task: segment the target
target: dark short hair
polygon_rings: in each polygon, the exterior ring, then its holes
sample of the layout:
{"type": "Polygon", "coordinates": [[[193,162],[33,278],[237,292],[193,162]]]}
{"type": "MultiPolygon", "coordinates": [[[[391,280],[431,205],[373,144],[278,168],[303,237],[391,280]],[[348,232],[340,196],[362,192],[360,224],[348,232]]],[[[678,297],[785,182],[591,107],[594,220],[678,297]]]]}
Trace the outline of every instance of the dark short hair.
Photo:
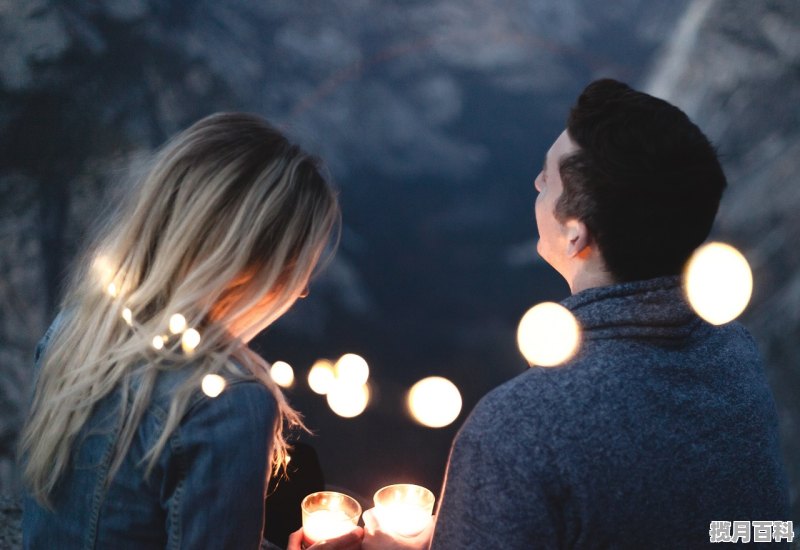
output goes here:
{"type": "Polygon", "coordinates": [[[689,256],[707,237],[711,229],[726,181],[714,147],[696,125],[677,107],[611,79],[594,81],[586,87],[571,110],[567,125],[567,133],[579,149],[561,159],[559,168],[564,189],[555,209],[555,215],[562,222],[573,217],[585,224],[598,247],[612,276],[618,283],[681,273],[689,256]]]}

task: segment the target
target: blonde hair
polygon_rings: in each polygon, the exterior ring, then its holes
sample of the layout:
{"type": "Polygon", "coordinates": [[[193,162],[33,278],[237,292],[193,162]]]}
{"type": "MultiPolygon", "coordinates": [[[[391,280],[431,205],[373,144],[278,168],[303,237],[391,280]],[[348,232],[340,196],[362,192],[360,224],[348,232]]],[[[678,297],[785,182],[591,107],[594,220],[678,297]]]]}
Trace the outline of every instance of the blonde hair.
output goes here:
{"type": "Polygon", "coordinates": [[[173,394],[163,432],[144,458],[148,475],[206,374],[217,373],[259,379],[274,395],[278,405],[272,457],[275,472],[284,462],[287,447],[283,427],[303,425],[269,375],[267,363],[247,347],[246,341],[285,312],[302,293],[340,217],[336,196],[320,172],[319,164],[257,116],[225,112],[204,118],[168,142],[156,157],[153,166],[103,228],[76,271],[62,303],[64,321],[57,326],[44,353],[30,413],[19,441],[24,480],[39,503],[48,504],[49,495],[69,464],[71,447],[96,403],[113,391],[120,390],[120,429],[108,481],[112,479],[127,452],[148,404],[159,371],[191,368],[191,374],[173,394]],[[182,350],[179,336],[168,339],[170,317],[179,312],[202,337],[196,348],[182,350]]]}

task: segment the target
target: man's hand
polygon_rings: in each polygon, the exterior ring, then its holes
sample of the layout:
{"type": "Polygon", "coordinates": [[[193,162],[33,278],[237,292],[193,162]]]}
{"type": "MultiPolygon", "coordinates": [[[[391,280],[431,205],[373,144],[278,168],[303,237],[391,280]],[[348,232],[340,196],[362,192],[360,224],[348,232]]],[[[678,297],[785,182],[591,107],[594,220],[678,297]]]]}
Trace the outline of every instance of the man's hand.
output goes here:
{"type": "MultiPolygon", "coordinates": [[[[319,542],[305,548],[312,550],[360,550],[362,540],[364,536],[364,529],[357,526],[354,530],[347,534],[337,538],[319,542]]],[[[303,532],[302,527],[300,529],[291,534],[288,541],[287,550],[302,550],[303,532]]]]}
{"type": "Polygon", "coordinates": [[[381,530],[379,523],[373,512],[374,508],[364,512],[362,516],[365,526],[365,533],[361,548],[364,550],[428,550],[430,546],[432,536],[435,522],[433,515],[429,524],[423,531],[412,537],[397,536],[381,530]]]}

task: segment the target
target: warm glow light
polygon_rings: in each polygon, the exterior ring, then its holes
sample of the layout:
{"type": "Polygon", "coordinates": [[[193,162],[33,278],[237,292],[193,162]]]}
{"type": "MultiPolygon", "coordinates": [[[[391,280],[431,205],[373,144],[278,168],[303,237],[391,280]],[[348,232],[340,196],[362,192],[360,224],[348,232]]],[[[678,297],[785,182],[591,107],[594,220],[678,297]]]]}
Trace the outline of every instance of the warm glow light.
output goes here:
{"type": "Polygon", "coordinates": [[[169,329],[171,333],[176,334],[183,332],[186,328],[187,324],[185,317],[180,313],[176,313],[171,316],[169,320],[169,329]]]}
{"type": "Polygon", "coordinates": [[[115,270],[111,261],[106,255],[99,255],[93,260],[92,270],[102,286],[107,289],[109,284],[113,279],[115,270]]]}
{"type": "Polygon", "coordinates": [[[311,389],[316,393],[322,395],[327,394],[335,380],[333,365],[330,361],[324,360],[318,360],[311,368],[308,375],[308,383],[311,389]]]}
{"type": "Polygon", "coordinates": [[[101,254],[96,256],[93,262],[92,268],[98,276],[106,280],[112,276],[114,271],[112,263],[108,257],[101,254]]]}
{"type": "Polygon", "coordinates": [[[104,289],[109,296],[113,297],[117,297],[121,290],[119,283],[123,278],[118,272],[110,258],[104,255],[99,255],[95,257],[92,266],[92,270],[95,277],[99,282],[100,287],[104,289]]]}
{"type": "Polygon", "coordinates": [[[203,377],[201,384],[202,391],[208,396],[214,398],[221,394],[224,389],[225,389],[226,383],[225,379],[221,376],[216,374],[209,374],[203,377]]]}
{"type": "Polygon", "coordinates": [[[308,514],[304,521],[303,527],[304,533],[308,540],[314,542],[324,541],[340,537],[352,531],[355,527],[351,519],[344,510],[319,510],[308,514]]]}
{"type": "Polygon", "coordinates": [[[335,369],[335,374],[338,381],[355,386],[360,386],[366,383],[369,377],[369,366],[364,358],[356,354],[350,353],[344,355],[336,362],[335,369]]]}
{"type": "Polygon", "coordinates": [[[517,340],[519,348],[522,354],[530,364],[549,367],[562,364],[573,356],[578,348],[580,340],[580,329],[577,321],[570,311],[561,305],[550,302],[545,302],[537,305],[528,310],[520,321],[517,333],[517,340]]]}
{"type": "Polygon", "coordinates": [[[156,350],[160,350],[163,349],[164,345],[164,340],[162,336],[159,335],[154,337],[152,341],[152,345],[156,350]]]}
{"type": "Polygon", "coordinates": [[[129,308],[125,307],[122,311],[122,317],[124,320],[128,325],[132,325],[132,312],[129,308]]]}
{"type": "Polygon", "coordinates": [[[431,491],[421,486],[410,484],[398,484],[385,487],[377,491],[374,496],[374,512],[382,530],[408,537],[412,537],[423,531],[432,520],[432,514],[435,497],[431,491]]]}
{"type": "Polygon", "coordinates": [[[699,316],[712,324],[719,325],[731,321],[740,315],[748,304],[752,293],[753,281],[751,269],[746,259],[738,250],[727,244],[712,242],[697,249],[688,262],[684,277],[684,285],[689,302],[699,316]]]}
{"type": "Polygon", "coordinates": [[[462,397],[457,387],[450,380],[440,377],[429,377],[416,382],[409,392],[407,402],[409,410],[416,421],[423,425],[434,428],[444,427],[452,423],[460,414],[462,406],[462,397]]]}
{"type": "Polygon", "coordinates": [[[181,345],[184,352],[188,353],[192,353],[199,344],[201,339],[201,337],[198,331],[192,328],[188,328],[190,329],[185,330],[182,336],[181,341],[181,345]]]}
{"type": "Polygon", "coordinates": [[[291,387],[294,382],[294,377],[295,379],[293,368],[287,363],[283,361],[276,361],[271,365],[270,373],[273,380],[280,386],[286,388],[291,387]]]}
{"type": "Polygon", "coordinates": [[[345,418],[352,418],[361,414],[365,409],[369,401],[370,393],[367,385],[356,386],[345,381],[336,380],[331,386],[327,394],[327,402],[332,411],[338,415],[345,418]]]}
{"type": "Polygon", "coordinates": [[[311,545],[315,543],[340,537],[355,529],[361,515],[361,507],[355,499],[344,494],[330,491],[323,491],[307,495],[301,503],[302,522],[305,545],[311,545]]]}

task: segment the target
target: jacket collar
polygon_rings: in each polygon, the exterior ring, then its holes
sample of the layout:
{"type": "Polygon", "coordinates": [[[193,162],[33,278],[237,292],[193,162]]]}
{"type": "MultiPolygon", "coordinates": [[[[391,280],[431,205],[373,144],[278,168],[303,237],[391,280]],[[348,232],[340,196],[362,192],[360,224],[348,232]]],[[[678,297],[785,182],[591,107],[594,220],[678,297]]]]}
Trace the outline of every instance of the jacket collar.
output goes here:
{"type": "Polygon", "coordinates": [[[586,340],[622,337],[667,340],[681,340],[686,338],[703,322],[693,311],[687,302],[683,290],[680,276],[670,276],[588,289],[569,297],[561,302],[576,316],[586,340]]]}

